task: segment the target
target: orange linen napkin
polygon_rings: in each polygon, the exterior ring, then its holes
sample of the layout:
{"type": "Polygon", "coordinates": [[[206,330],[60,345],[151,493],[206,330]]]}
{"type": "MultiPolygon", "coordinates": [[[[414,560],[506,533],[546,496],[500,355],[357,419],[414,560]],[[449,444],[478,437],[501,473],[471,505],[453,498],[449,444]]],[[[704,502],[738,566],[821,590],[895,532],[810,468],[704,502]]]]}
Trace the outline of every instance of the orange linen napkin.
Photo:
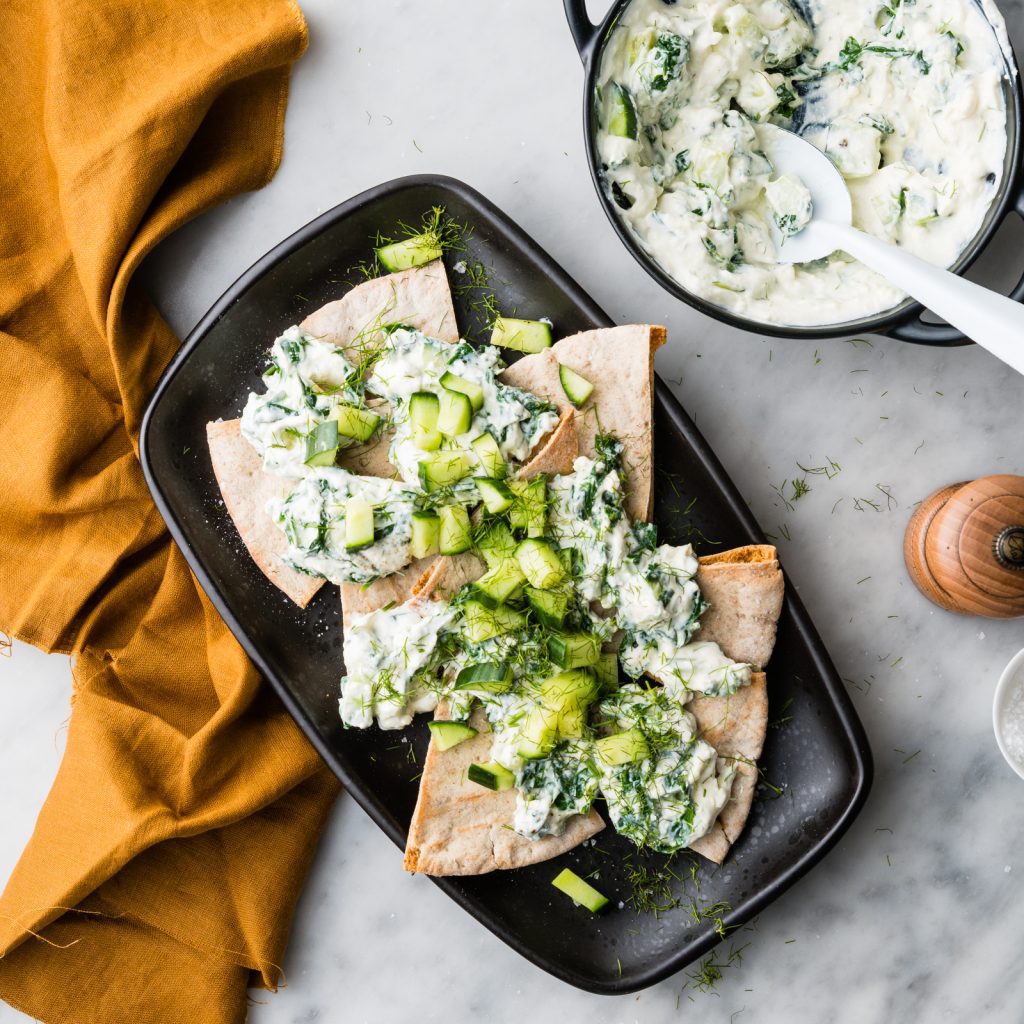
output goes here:
{"type": "Polygon", "coordinates": [[[150,500],[136,457],[144,402],[179,342],[131,278],[156,242],[200,211],[270,180],[279,162],[289,71],[307,41],[302,14],[289,0],[6,0],[0,9],[0,367],[0,626],[33,645],[73,653],[74,693],[65,758],[28,847],[0,899],[0,997],[49,1024],[69,1022],[229,1022],[245,1020],[247,982],[275,986],[294,906],[337,784],[252,667],[193,579],[150,500]]]}

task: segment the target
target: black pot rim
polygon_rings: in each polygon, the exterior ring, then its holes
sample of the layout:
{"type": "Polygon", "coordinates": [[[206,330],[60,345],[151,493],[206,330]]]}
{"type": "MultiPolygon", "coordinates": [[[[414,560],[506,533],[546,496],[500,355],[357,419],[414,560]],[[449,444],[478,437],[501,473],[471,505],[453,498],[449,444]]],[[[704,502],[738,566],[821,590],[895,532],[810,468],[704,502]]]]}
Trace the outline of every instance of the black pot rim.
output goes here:
{"type": "MultiPolygon", "coordinates": [[[[745,331],[763,336],[791,339],[818,340],[868,333],[886,333],[918,322],[924,307],[910,298],[887,311],[853,321],[815,326],[793,326],[761,322],[740,316],[689,291],[667,273],[637,242],[614,207],[603,186],[595,133],[592,129],[594,121],[595,84],[605,46],[620,16],[632,0],[616,0],[587,42],[576,39],[585,70],[583,117],[586,154],[592,181],[605,214],[626,249],[646,272],[671,295],[715,320],[745,331]]],[[[1008,215],[1016,209],[1024,171],[1024,105],[1018,59],[1012,45],[1005,55],[1008,72],[1005,78],[1009,135],[1004,177],[983,226],[950,269],[956,274],[963,274],[983,252],[1008,215]]],[[[954,331],[952,337],[914,338],[899,339],[924,344],[951,346],[974,344],[954,331]]],[[[573,0],[564,0],[571,26],[573,0]]]]}

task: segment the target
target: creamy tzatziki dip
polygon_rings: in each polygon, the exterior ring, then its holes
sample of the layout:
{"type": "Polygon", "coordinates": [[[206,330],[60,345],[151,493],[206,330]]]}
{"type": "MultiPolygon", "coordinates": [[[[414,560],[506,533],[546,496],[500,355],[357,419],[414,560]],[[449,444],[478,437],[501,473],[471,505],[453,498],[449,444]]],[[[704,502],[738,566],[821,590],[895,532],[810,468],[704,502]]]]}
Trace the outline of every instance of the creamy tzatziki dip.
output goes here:
{"type": "Polygon", "coordinates": [[[360,476],[337,467],[322,467],[311,471],[282,501],[270,501],[270,512],[289,540],[284,560],[291,567],[306,574],[323,577],[334,583],[365,583],[400,570],[411,561],[412,519],[419,493],[397,481],[384,478],[360,476]],[[347,505],[350,498],[363,499],[373,507],[374,543],[351,551],[346,545],[347,505]]]}
{"type": "Polygon", "coordinates": [[[348,673],[342,680],[340,711],[343,723],[348,727],[367,728],[376,719],[381,729],[400,729],[411,723],[415,714],[433,710],[438,702],[438,687],[432,677],[438,666],[438,638],[455,616],[455,609],[443,601],[417,600],[355,616],[345,628],[345,657],[348,673]]]}
{"type": "Polygon", "coordinates": [[[766,156],[760,127],[768,122],[795,132],[827,154],[842,174],[851,193],[854,225],[937,265],[950,267],[979,231],[1001,184],[1006,149],[1005,32],[999,12],[967,0],[807,0],[794,7],[782,0],[632,0],[605,44],[597,82],[597,148],[607,195],[642,248],[687,291],[754,321],[790,325],[841,323],[881,312],[900,303],[906,295],[842,251],[808,264],[779,264],[777,247],[807,224],[812,214],[809,192],[797,178],[779,176],[766,156]]]}
{"type": "Polygon", "coordinates": [[[251,392],[241,418],[241,432],[262,458],[264,471],[298,479],[306,474],[307,439],[317,426],[326,422],[333,410],[343,404],[356,406],[362,403],[361,371],[350,363],[342,350],[329,343],[311,336],[300,327],[292,326],[273,342],[268,366],[262,377],[266,390],[262,393],[251,392]]]}

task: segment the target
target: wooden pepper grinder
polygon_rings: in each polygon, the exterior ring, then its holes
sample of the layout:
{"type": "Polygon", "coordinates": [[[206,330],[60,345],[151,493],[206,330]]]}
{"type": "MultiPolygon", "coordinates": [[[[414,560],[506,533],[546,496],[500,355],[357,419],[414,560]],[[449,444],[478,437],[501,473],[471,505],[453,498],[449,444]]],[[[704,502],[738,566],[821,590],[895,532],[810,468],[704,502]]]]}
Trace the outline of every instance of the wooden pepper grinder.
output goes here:
{"type": "Polygon", "coordinates": [[[945,487],[924,500],[909,521],[904,540],[904,556],[911,578],[924,595],[941,607],[955,612],[998,618],[1024,617],[1024,476],[996,475],[945,487]]]}

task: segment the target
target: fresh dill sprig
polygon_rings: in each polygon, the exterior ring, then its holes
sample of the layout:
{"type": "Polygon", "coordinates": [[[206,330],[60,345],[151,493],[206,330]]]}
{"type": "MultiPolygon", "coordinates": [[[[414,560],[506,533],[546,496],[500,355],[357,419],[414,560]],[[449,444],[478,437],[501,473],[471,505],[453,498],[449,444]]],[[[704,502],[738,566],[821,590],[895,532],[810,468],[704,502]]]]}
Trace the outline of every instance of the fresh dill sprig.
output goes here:
{"type": "Polygon", "coordinates": [[[666,864],[661,870],[654,870],[644,866],[632,867],[627,874],[627,880],[631,886],[631,891],[625,902],[632,907],[637,914],[653,913],[657,919],[661,914],[675,909],[682,905],[683,897],[675,892],[673,883],[679,881],[679,876],[666,864]]]}
{"type": "Polygon", "coordinates": [[[389,234],[379,230],[371,237],[372,254],[348,268],[346,275],[369,280],[379,277],[383,272],[376,249],[411,237],[424,236],[428,244],[440,248],[444,253],[465,251],[467,241],[472,235],[472,226],[458,222],[448,214],[445,206],[437,205],[424,214],[419,225],[411,225],[404,221],[397,221],[394,233],[389,234]]]}

